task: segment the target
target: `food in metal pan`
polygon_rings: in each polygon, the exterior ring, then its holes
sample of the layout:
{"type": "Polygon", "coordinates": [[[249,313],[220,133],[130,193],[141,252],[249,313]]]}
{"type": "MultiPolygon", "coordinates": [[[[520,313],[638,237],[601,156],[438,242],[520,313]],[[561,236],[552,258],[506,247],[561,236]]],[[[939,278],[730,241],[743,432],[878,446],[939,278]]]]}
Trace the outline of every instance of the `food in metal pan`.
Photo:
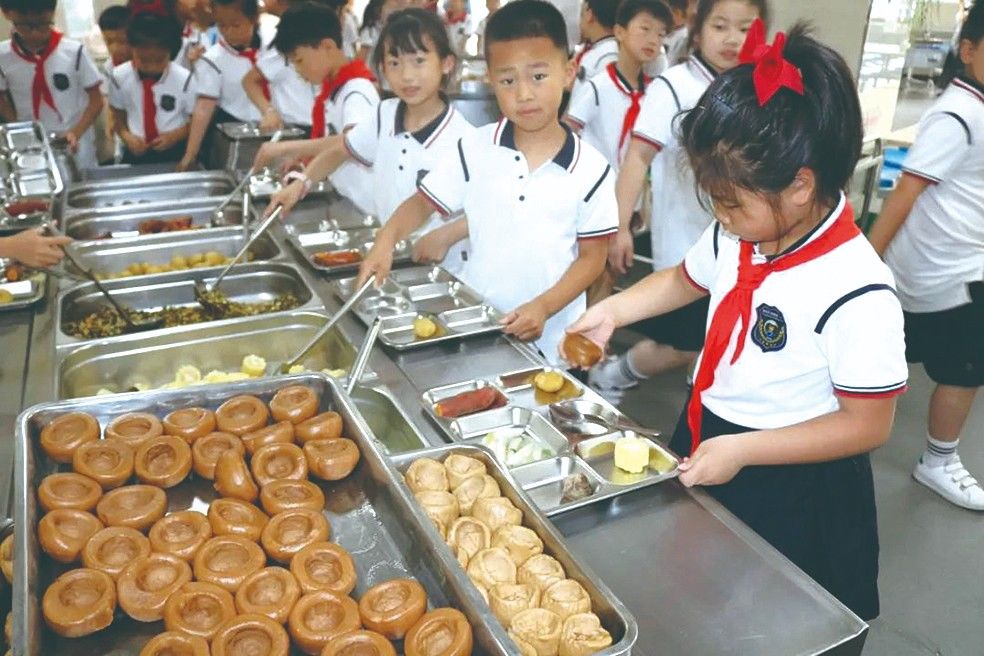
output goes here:
{"type": "Polygon", "coordinates": [[[107,526],[123,526],[142,531],[149,529],[157,520],[164,516],[167,502],[166,494],[161,488],[149,485],[128,485],[109,491],[101,498],[96,506],[97,516],[107,526]]]}
{"type": "Polygon", "coordinates": [[[501,527],[507,525],[521,525],[523,517],[522,511],[516,507],[508,498],[501,497],[493,498],[480,498],[475,501],[472,510],[472,516],[486,524],[493,534],[501,527]]]}
{"type": "Polygon", "coordinates": [[[269,517],[253,504],[234,498],[215,499],[209,506],[207,516],[213,532],[217,536],[232,535],[245,538],[255,542],[259,541],[263,529],[269,521],[269,517]]]}
{"type": "Polygon", "coordinates": [[[107,527],[94,534],[87,542],[82,552],[82,561],[85,567],[105,572],[115,581],[125,567],[138,558],[150,555],[151,548],[149,539],[138,530],[127,527],[107,527]]]}
{"type": "Polygon", "coordinates": [[[588,612],[572,615],[566,618],[562,626],[559,648],[559,656],[590,656],[612,645],[612,637],[608,631],[604,629],[599,618],[593,613],[588,612]]]}
{"type": "Polygon", "coordinates": [[[506,551],[500,548],[489,548],[478,552],[470,561],[466,571],[469,578],[489,590],[499,583],[515,583],[517,579],[517,567],[506,551]]]}
{"type": "Polygon", "coordinates": [[[561,503],[567,503],[576,501],[591,496],[594,492],[594,488],[587,476],[581,472],[577,472],[564,478],[561,483],[561,503]]]}
{"type": "Polygon", "coordinates": [[[100,427],[98,421],[90,415],[80,412],[71,412],[59,416],[52,420],[42,429],[40,437],[40,444],[45,453],[53,460],[60,463],[70,463],[75,449],[82,444],[99,439],[100,435],[100,427]]]}
{"type": "Polygon", "coordinates": [[[216,466],[218,459],[225,451],[231,450],[243,455],[245,451],[243,441],[238,437],[230,433],[215,431],[195,440],[191,448],[192,454],[193,469],[198,476],[210,480],[214,479],[216,466]]]}
{"type": "Polygon", "coordinates": [[[295,425],[295,440],[303,445],[310,441],[328,439],[335,439],[341,437],[343,425],[341,417],[337,412],[327,411],[316,415],[295,425]]]}
{"type": "Polygon", "coordinates": [[[520,612],[512,618],[508,632],[509,636],[523,640],[534,648],[538,656],[558,656],[562,621],[555,613],[539,608],[533,608],[520,612]]]}
{"type": "Polygon", "coordinates": [[[216,412],[216,421],[218,430],[231,433],[240,436],[260,429],[267,425],[269,417],[269,412],[265,403],[257,397],[249,395],[238,395],[229,399],[219,406],[216,412]]]}
{"type": "Polygon", "coordinates": [[[337,595],[324,589],[303,595],[295,605],[289,616],[288,627],[290,635],[295,645],[306,654],[319,654],[337,636],[361,628],[361,624],[358,605],[350,597],[337,595]]]}
{"type": "Polygon", "coordinates": [[[541,591],[537,587],[531,584],[517,583],[501,583],[492,587],[489,591],[489,603],[493,613],[506,629],[510,626],[513,617],[523,611],[540,606],[541,591]]]}
{"type": "Polygon", "coordinates": [[[268,656],[288,656],[290,649],[290,642],[287,632],[282,625],[265,616],[256,614],[239,615],[222,625],[211,643],[211,656],[239,656],[257,654],[268,656]]]}
{"type": "Polygon", "coordinates": [[[156,522],[151,528],[148,535],[154,552],[172,554],[188,562],[192,561],[199,548],[212,536],[212,529],[208,519],[203,513],[191,510],[172,512],[156,522]]]}
{"type": "Polygon", "coordinates": [[[327,541],[330,534],[330,525],[322,512],[303,508],[297,508],[284,511],[273,516],[264,528],[261,537],[261,543],[266,554],[272,559],[280,563],[289,564],[293,556],[310,544],[327,541]]]}
{"type": "Polygon", "coordinates": [[[164,417],[163,424],[163,429],[165,433],[183,438],[190,444],[216,430],[216,421],[215,414],[206,408],[196,407],[189,407],[173,411],[164,417]]]}
{"type": "Polygon", "coordinates": [[[5,537],[0,545],[0,569],[8,583],[13,583],[13,547],[14,533],[12,532],[5,537]]]}
{"type": "Polygon", "coordinates": [[[237,615],[232,595],[226,590],[211,583],[197,581],[185,583],[169,597],[164,606],[164,625],[167,630],[178,632],[208,640],[212,639],[222,625],[237,615]]]}
{"type": "Polygon", "coordinates": [[[50,628],[60,636],[71,638],[89,635],[107,627],[112,621],[117,601],[116,584],[106,573],[91,569],[81,568],[68,571],[57,578],[45,591],[42,601],[42,609],[45,620],[50,628]]]}
{"type": "Polygon", "coordinates": [[[63,472],[47,475],[38,487],[37,495],[39,503],[44,510],[49,512],[55,509],[64,508],[90,511],[97,506],[103,496],[102,488],[96,481],[80,474],[63,472]]]}
{"type": "Polygon", "coordinates": [[[251,461],[251,469],[255,481],[261,487],[273,481],[282,479],[299,480],[306,480],[308,475],[308,467],[305,455],[301,448],[294,444],[271,444],[258,449],[253,455],[251,461]]]}
{"type": "Polygon", "coordinates": [[[235,594],[235,605],[240,613],[263,615],[281,624],[286,624],[290,612],[301,594],[300,586],[291,572],[281,567],[266,567],[255,572],[245,579],[235,594]]]}
{"type": "Polygon", "coordinates": [[[464,392],[442,400],[434,404],[434,412],[439,417],[451,419],[460,417],[495,408],[503,407],[507,404],[507,400],[503,394],[493,387],[484,387],[464,392]]]}
{"type": "Polygon", "coordinates": [[[295,554],[290,563],[290,569],[299,583],[304,593],[320,590],[326,590],[341,596],[349,595],[358,582],[354,562],[348,551],[334,543],[323,541],[308,545],[295,554]]]}
{"type": "Polygon", "coordinates": [[[137,478],[143,483],[163,488],[170,488],[182,483],[192,469],[192,454],[187,442],[181,438],[169,435],[162,435],[145,440],[136,451],[134,457],[134,471],[137,478]]]}
{"type": "Polygon", "coordinates": [[[438,326],[436,322],[429,317],[424,316],[420,316],[414,319],[412,326],[414,335],[419,339],[426,339],[435,336],[438,330],[438,326]]]}
{"type": "Polygon", "coordinates": [[[108,438],[86,443],[77,448],[73,456],[72,464],[74,471],[95,481],[105,490],[113,489],[122,485],[132,476],[134,468],[134,453],[130,446],[121,440],[112,438],[108,438]]]}
{"type": "Polygon", "coordinates": [[[614,463],[617,468],[632,474],[642,473],[648,466],[650,455],[649,442],[643,438],[633,437],[622,437],[615,441],[614,454],[614,463]]]}
{"type": "Polygon", "coordinates": [[[138,232],[141,234],[155,234],[167,232],[174,232],[187,230],[192,228],[194,219],[190,214],[169,219],[152,219],[143,221],[138,224],[138,232]]]}
{"type": "Polygon", "coordinates": [[[167,631],[154,637],[146,643],[139,653],[139,656],[172,656],[178,654],[185,656],[209,656],[209,645],[206,639],[181,632],[167,631]]]}
{"type": "Polygon", "coordinates": [[[482,438],[482,444],[491,448],[499,461],[508,467],[516,467],[552,457],[556,455],[556,450],[530,435],[521,427],[508,427],[492,431],[482,438]]]}
{"type": "Polygon", "coordinates": [[[45,200],[35,199],[29,199],[25,200],[13,201],[7,203],[3,206],[6,213],[13,217],[30,215],[48,212],[50,208],[50,202],[45,200]]]}
{"type": "Polygon", "coordinates": [[[460,516],[460,512],[457,500],[451,493],[444,491],[425,490],[414,494],[417,501],[421,506],[426,514],[440,522],[447,528],[451,523],[460,516]]]}
{"type": "Polygon", "coordinates": [[[486,474],[478,477],[467,478],[452,491],[459,503],[459,508],[462,515],[470,515],[475,501],[480,498],[489,498],[501,496],[500,487],[494,478],[486,474]]]}
{"type": "Polygon", "coordinates": [[[549,393],[557,393],[563,386],[566,381],[562,374],[556,371],[541,371],[534,376],[533,381],[533,385],[540,390],[549,393]]]}
{"type": "Polygon", "coordinates": [[[404,642],[404,651],[406,656],[468,656],[472,653],[473,643],[472,629],[464,614],[454,608],[439,608],[425,614],[410,630],[404,642]]]}
{"type": "Polygon", "coordinates": [[[277,391],[269,403],[269,407],[274,421],[289,421],[293,424],[298,424],[318,414],[319,399],[314,390],[307,386],[301,385],[290,385],[277,391]]]}
{"type": "Polygon", "coordinates": [[[563,620],[570,616],[591,611],[591,601],[587,592],[581,584],[571,579],[566,579],[555,583],[542,592],[540,607],[554,612],[563,620]]]}
{"type": "Polygon", "coordinates": [[[517,578],[518,582],[531,583],[538,586],[543,593],[553,584],[566,579],[566,573],[560,563],[550,555],[540,554],[531,557],[518,569],[517,578]]]}
{"type": "Polygon", "coordinates": [[[396,656],[396,652],[391,642],[383,636],[375,632],[363,630],[355,630],[338,636],[329,643],[322,652],[320,656],[396,656]]]}
{"type": "Polygon", "coordinates": [[[60,508],[45,514],[38,526],[38,540],[43,551],[59,563],[68,564],[79,560],[82,550],[89,539],[104,526],[92,513],[74,509],[60,508]]]}
{"type": "Polygon", "coordinates": [[[403,477],[411,491],[415,493],[428,490],[441,491],[449,491],[447,472],[442,463],[429,458],[417,458],[410,466],[403,477]]]}
{"type": "Polygon", "coordinates": [[[249,539],[234,535],[227,535],[210,538],[199,550],[194,558],[193,569],[196,580],[212,583],[234,594],[248,576],[266,565],[266,557],[259,545],[249,539]]]}
{"type": "Polygon", "coordinates": [[[260,491],[260,502],[264,510],[271,515],[288,510],[299,508],[305,508],[313,510],[320,510],[324,508],[325,500],[324,494],[318,486],[308,480],[278,479],[264,485],[260,491]]]}
{"type": "Polygon", "coordinates": [[[151,555],[139,558],[130,563],[120,574],[117,583],[118,604],[133,619],[143,622],[153,622],[162,620],[164,616],[164,607],[169,597],[192,579],[192,570],[187,562],[171,554],[153,553],[151,555]]]}
{"type": "Polygon", "coordinates": [[[269,425],[252,432],[244,434],[241,441],[247,452],[251,455],[256,452],[259,448],[270,444],[283,443],[288,444],[294,442],[294,425],[289,421],[278,421],[277,423],[269,425]]]}
{"type": "Polygon", "coordinates": [[[15,299],[12,293],[6,289],[0,289],[0,304],[6,304],[10,303],[15,299]]]}
{"type": "Polygon", "coordinates": [[[491,546],[504,548],[518,567],[525,563],[530,558],[543,552],[544,545],[539,536],[532,530],[526,527],[508,524],[501,527],[492,534],[491,546]]]}
{"type": "Polygon", "coordinates": [[[239,499],[246,502],[253,502],[258,498],[259,488],[253,480],[242,454],[234,450],[226,450],[217,458],[215,469],[213,486],[218,493],[224,497],[239,499]]]}
{"type": "Polygon", "coordinates": [[[330,481],[335,481],[343,479],[349,475],[357,465],[361,457],[357,445],[351,440],[344,438],[314,440],[304,443],[303,452],[307,460],[309,472],[319,478],[330,481]]]}
{"type": "Polygon", "coordinates": [[[466,456],[455,454],[451,454],[444,460],[444,466],[448,473],[448,479],[450,487],[453,490],[463,483],[467,479],[473,477],[479,477],[485,475],[487,471],[485,464],[479,460],[466,456]]]}
{"type": "MultiPolygon", "coordinates": [[[[231,262],[231,258],[217,251],[209,251],[188,255],[174,255],[169,262],[154,264],[147,262],[135,262],[128,265],[124,270],[108,272],[102,271],[95,275],[100,279],[113,279],[172,272],[199,268],[224,266],[231,262]]],[[[244,259],[251,260],[253,255],[247,253],[244,259]]]]}
{"type": "Polygon", "coordinates": [[[359,263],[363,259],[360,250],[351,249],[350,250],[328,251],[317,252],[310,256],[315,264],[325,267],[334,267],[354,264],[359,263]]]}
{"type": "Polygon", "coordinates": [[[364,592],[359,602],[359,612],[363,626],[392,640],[401,640],[418,620],[424,615],[427,609],[427,599],[425,590],[417,580],[404,578],[385,581],[364,592]]]}
{"type": "Polygon", "coordinates": [[[447,542],[463,567],[467,567],[469,561],[479,552],[492,546],[491,539],[491,533],[484,523],[472,517],[460,517],[450,525],[446,538],[447,542]]]}

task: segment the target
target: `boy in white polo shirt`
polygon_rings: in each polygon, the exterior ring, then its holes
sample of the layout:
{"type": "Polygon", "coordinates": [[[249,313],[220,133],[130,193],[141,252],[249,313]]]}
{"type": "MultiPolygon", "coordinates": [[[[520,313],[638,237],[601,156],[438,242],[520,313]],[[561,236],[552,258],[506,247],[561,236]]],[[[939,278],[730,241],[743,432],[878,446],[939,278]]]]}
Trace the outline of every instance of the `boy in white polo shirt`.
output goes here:
{"type": "MultiPolygon", "coordinates": [[[[929,405],[926,449],[913,471],[914,478],[958,506],[984,511],[984,489],[962,464],[956,447],[980,386],[984,383],[984,271],[984,2],[979,0],[968,15],[960,33],[960,56],[966,70],[956,77],[922,119],[918,136],[904,163],[902,176],[871,232],[870,239],[894,272],[906,320],[907,357],[913,362],[922,362],[930,378],[936,383],[929,405]]],[[[984,437],[979,425],[975,437],[984,437]]]]}
{"type": "Polygon", "coordinates": [[[618,56],[618,44],[614,36],[614,28],[617,9],[619,4],[618,0],[584,0],[581,9],[579,24],[582,47],[575,57],[577,76],[572,87],[572,93],[576,91],[585,81],[602,71],[607,64],[617,60],[618,56]]]}
{"type": "Polygon", "coordinates": [[[149,14],[140,14],[131,19],[127,29],[127,36],[132,49],[132,60],[116,67],[110,74],[108,95],[114,118],[114,126],[124,145],[123,162],[131,164],[177,162],[184,154],[189,122],[194,101],[190,88],[192,77],[187,70],[171,61],[181,46],[181,28],[175,19],[149,14]]]}
{"type": "Polygon", "coordinates": [[[80,42],[68,39],[52,28],[57,0],[0,0],[3,15],[13,26],[12,39],[0,43],[0,118],[5,121],[40,121],[46,129],[62,135],[76,155],[80,168],[96,167],[95,133],[92,126],[103,107],[101,87],[102,78],[80,42]]]}
{"type": "Polygon", "coordinates": [[[360,268],[360,281],[375,273],[378,281],[390,273],[393,246],[423,224],[435,209],[446,217],[463,210],[468,221],[454,223],[463,229],[449,240],[470,237],[470,253],[460,276],[494,306],[505,312],[503,331],[526,341],[534,341],[546,358],[556,362],[565,324],[585,308],[584,292],[604,269],[608,237],[616,228],[614,176],[604,157],[557,120],[564,90],[573,79],[564,21],[557,9],[543,0],[514,0],[495,13],[486,25],[485,42],[490,79],[504,117],[459,140],[456,157],[445,159],[418,183],[419,193],[404,202],[377,235],[375,245],[360,268]]]}

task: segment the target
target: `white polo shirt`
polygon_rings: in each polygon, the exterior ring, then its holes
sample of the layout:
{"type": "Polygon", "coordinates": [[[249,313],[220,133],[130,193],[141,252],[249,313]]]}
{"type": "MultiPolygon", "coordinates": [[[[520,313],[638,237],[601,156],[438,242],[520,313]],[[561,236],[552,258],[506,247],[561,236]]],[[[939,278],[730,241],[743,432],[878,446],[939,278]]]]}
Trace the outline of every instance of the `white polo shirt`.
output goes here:
{"type": "Polygon", "coordinates": [[[670,31],[664,39],[664,48],[669,66],[676,65],[686,53],[687,44],[689,39],[689,30],[686,26],[682,26],[670,31]]]}
{"type": "MultiPolygon", "coordinates": [[[[210,47],[198,61],[195,67],[197,89],[197,96],[216,100],[220,108],[238,120],[244,122],[259,121],[261,117],[260,112],[247,96],[242,84],[243,78],[253,67],[253,62],[248,58],[227,44],[223,38],[217,43],[210,47]]],[[[266,48],[269,42],[261,37],[259,44],[261,51],[266,48]]]]}
{"type": "Polygon", "coordinates": [[[568,118],[582,128],[581,137],[603,154],[617,172],[632,136],[630,131],[625,138],[620,149],[619,144],[625,117],[631,106],[630,93],[637,89],[645,89],[649,80],[642,76],[632,84],[626,80],[618,70],[614,63],[610,63],[599,73],[588,80],[573,94],[568,107],[568,118]]]}
{"type": "Polygon", "coordinates": [[[579,89],[589,79],[601,72],[607,64],[618,60],[618,43],[614,36],[606,36],[593,43],[585,45],[581,51],[576,55],[575,60],[578,68],[577,77],[572,88],[572,97],[579,89]]]}
{"type": "MultiPolygon", "coordinates": [[[[837,397],[879,398],[901,394],[906,388],[907,374],[902,314],[891,274],[861,233],[832,251],[787,270],[772,273],[752,295],[752,311],[742,353],[735,364],[730,364],[740,326],[739,322],[716,371],[713,384],[702,395],[703,406],[727,421],[754,429],[778,428],[800,423],[839,409],[837,397]]],[[[684,272],[697,287],[710,293],[708,326],[718,305],[737,282],[740,242],[714,222],[685,257],[684,272]]],[[[843,212],[852,212],[843,194],[838,204],[821,224],[784,254],[808,244],[829,229],[843,212]]],[[[755,265],[765,262],[765,255],[753,255],[755,265]]]]}
{"type": "MultiPolygon", "coordinates": [[[[374,84],[365,78],[355,78],[340,86],[325,103],[325,124],[326,134],[333,135],[342,134],[364,121],[375,126],[377,110],[380,100],[378,92],[374,84]]],[[[329,178],[334,188],[364,211],[372,212],[375,205],[375,196],[372,170],[358,161],[350,160],[339,167],[329,178]]]]}
{"type": "Polygon", "coordinates": [[[654,271],[678,264],[714,218],[699,203],[695,189],[692,171],[685,161],[686,156],[679,141],[679,112],[693,109],[715,75],[698,57],[692,56],[685,62],[671,68],[651,82],[644,97],[641,112],[634,127],[633,136],[655,147],[659,151],[650,165],[652,211],[650,223],[654,271]]]}
{"type": "MultiPolygon", "coordinates": [[[[464,211],[468,220],[471,251],[460,276],[495,308],[508,313],[556,285],[577,257],[579,240],[605,237],[617,231],[617,209],[614,192],[615,175],[603,156],[569,130],[563,146],[554,158],[531,172],[524,155],[515,146],[513,124],[504,118],[464,136],[458,143],[457,156],[443,159],[417,186],[445,217],[464,211]]],[[[558,347],[565,330],[585,310],[585,297],[583,293],[548,320],[536,345],[550,362],[559,363],[558,347]]]]}
{"type": "Polygon", "coordinates": [[[445,22],[445,26],[452,50],[458,57],[462,57],[466,55],[466,45],[468,40],[476,30],[474,22],[469,14],[461,21],[454,23],[445,22]]]}
{"type": "MultiPolygon", "coordinates": [[[[155,101],[155,121],[160,134],[180,128],[188,123],[194,108],[195,98],[191,89],[193,77],[186,69],[172,62],[152,88],[155,101]]],[[[141,139],[145,139],[143,113],[144,109],[143,86],[141,78],[131,62],[127,62],[115,68],[110,75],[109,92],[109,103],[112,108],[126,112],[128,130],[141,139]]]]}
{"type": "Polygon", "coordinates": [[[967,283],[984,280],[984,86],[962,76],[954,80],[922,119],[917,137],[903,164],[903,171],[932,183],[917,199],[908,217],[890,244],[884,258],[894,272],[903,307],[910,312],[936,312],[951,309],[971,302],[967,283]]]}
{"type": "MultiPolygon", "coordinates": [[[[404,128],[405,104],[395,97],[379,103],[375,121],[362,121],[345,134],[345,142],[350,154],[366,167],[372,167],[372,178],[375,195],[375,214],[384,225],[399,206],[416,192],[418,182],[444,159],[455,160],[458,156],[457,146],[460,139],[476,129],[449,103],[444,112],[427,125],[414,132],[409,132],[404,128]]],[[[441,265],[456,275],[461,272],[468,245],[466,240],[457,244],[449,251],[441,265]]],[[[442,218],[436,211],[418,234],[425,234],[445,224],[442,218]]]]}
{"type": "Polygon", "coordinates": [[[190,51],[193,47],[202,46],[208,48],[218,43],[220,37],[217,27],[213,26],[203,31],[196,27],[189,25],[185,27],[182,37],[182,46],[177,58],[175,58],[175,62],[189,70],[193,69],[194,63],[189,60],[190,51]]]}
{"type": "Polygon", "coordinates": [[[256,67],[269,83],[272,103],[286,123],[307,127],[311,126],[311,113],[319,88],[305,81],[289,63],[284,55],[274,48],[266,47],[258,58],[256,67]]]}

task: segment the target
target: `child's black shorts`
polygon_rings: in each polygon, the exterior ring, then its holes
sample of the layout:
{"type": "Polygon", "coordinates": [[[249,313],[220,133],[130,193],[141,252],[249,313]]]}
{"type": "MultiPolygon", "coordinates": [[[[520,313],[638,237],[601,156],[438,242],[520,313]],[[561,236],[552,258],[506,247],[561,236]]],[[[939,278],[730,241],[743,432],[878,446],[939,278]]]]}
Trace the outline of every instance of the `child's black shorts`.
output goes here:
{"type": "Polygon", "coordinates": [[[971,284],[971,302],[945,311],[926,313],[905,312],[906,355],[909,362],[922,362],[930,378],[938,384],[963,387],[978,387],[984,385],[984,282],[971,284]]]}

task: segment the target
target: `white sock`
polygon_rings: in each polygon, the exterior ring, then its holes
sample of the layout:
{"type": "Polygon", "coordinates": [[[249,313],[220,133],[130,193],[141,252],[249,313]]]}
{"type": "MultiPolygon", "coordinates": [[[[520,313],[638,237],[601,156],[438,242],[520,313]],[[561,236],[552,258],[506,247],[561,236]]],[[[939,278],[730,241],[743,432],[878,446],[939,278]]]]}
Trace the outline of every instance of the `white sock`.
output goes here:
{"type": "Polygon", "coordinates": [[[927,447],[922,457],[923,463],[932,467],[941,466],[947,463],[957,454],[957,450],[959,439],[952,441],[943,441],[935,439],[927,434],[927,447]]]}
{"type": "Polygon", "coordinates": [[[620,361],[622,365],[621,369],[630,382],[637,383],[645,380],[649,377],[638,372],[631,359],[631,351],[628,351],[620,361]]]}

